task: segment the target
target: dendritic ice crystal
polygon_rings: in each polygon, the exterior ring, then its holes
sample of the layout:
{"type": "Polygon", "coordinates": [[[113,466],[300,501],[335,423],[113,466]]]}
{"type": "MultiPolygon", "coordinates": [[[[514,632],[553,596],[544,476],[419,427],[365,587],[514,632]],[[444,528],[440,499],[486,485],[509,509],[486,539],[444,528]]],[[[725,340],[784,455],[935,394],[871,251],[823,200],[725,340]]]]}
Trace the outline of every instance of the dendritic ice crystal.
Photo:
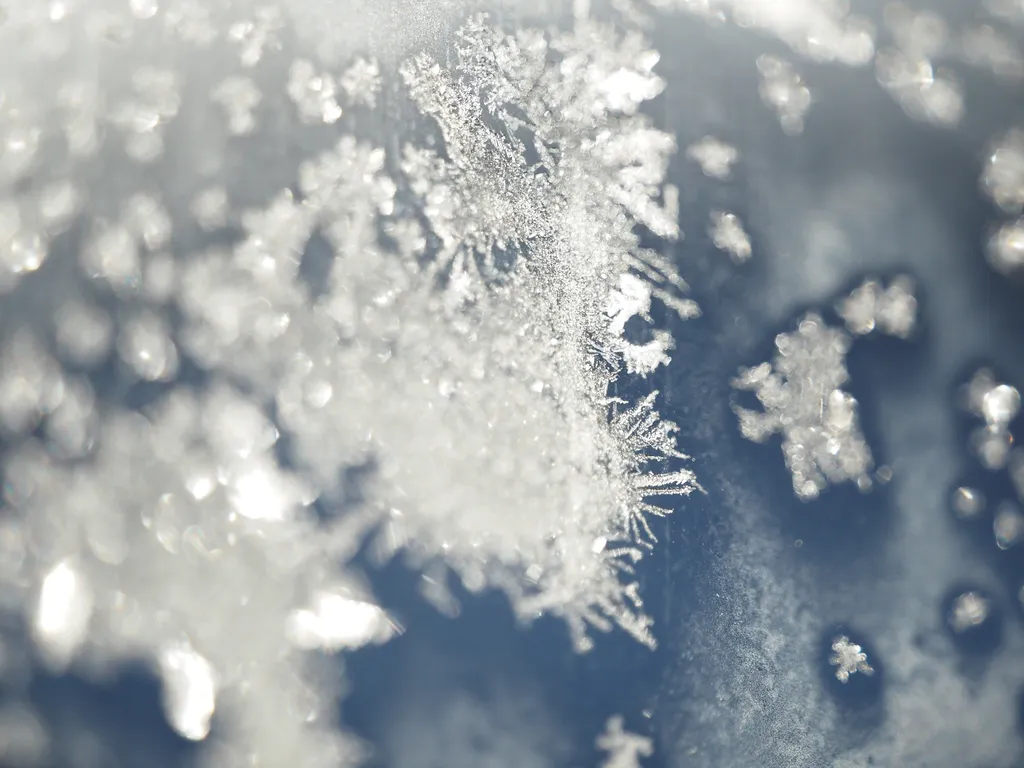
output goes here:
{"type": "Polygon", "coordinates": [[[860,645],[853,643],[846,635],[835,638],[831,646],[833,653],[829,660],[830,665],[835,666],[835,678],[844,684],[849,682],[851,675],[859,673],[869,676],[873,675],[875,670],[869,663],[867,656],[860,645]]]}
{"type": "Polygon", "coordinates": [[[876,330],[884,334],[906,339],[914,332],[917,314],[917,300],[914,294],[914,282],[907,276],[896,277],[887,288],[878,280],[867,279],[838,304],[837,310],[850,332],[856,335],[866,335],[876,330]]]}
{"type": "Polygon", "coordinates": [[[776,339],[776,353],[773,362],[742,370],[733,382],[735,388],[754,392],[764,409],[762,413],[735,405],[743,437],[763,443],[773,434],[781,432],[783,452],[796,495],[803,500],[814,499],[830,483],[854,481],[863,489],[871,485],[872,454],[859,427],[856,400],[841,388],[849,377],[844,361],[852,339],[843,331],[827,326],[819,315],[811,313],[800,320],[795,332],[780,334],[776,339]]]}
{"type": "Polygon", "coordinates": [[[299,48],[289,9],[186,0],[135,0],[121,5],[57,3],[11,5],[0,38],[11,64],[0,73],[0,285],[3,291],[0,380],[3,487],[1,580],[3,608],[24,615],[29,646],[50,669],[109,670],[124,659],[145,659],[161,677],[168,721],[185,738],[207,741],[206,765],[334,766],[359,760],[360,747],[333,726],[340,684],[316,666],[316,655],[385,641],[401,630],[351,560],[363,549],[382,562],[398,555],[423,574],[423,593],[446,610],[454,609],[449,577],[471,592],[502,588],[523,623],[547,613],[564,618],[580,651],[592,646],[592,632],[621,627],[647,646],[655,643],[633,571],[654,538],[648,519],[673,510],[667,500],[699,488],[652,393],[628,402],[611,396],[610,385],[624,375],[645,376],[669,360],[673,338],[659,327],[644,344],[627,339],[627,322],[651,322],[655,303],[685,318],[698,313],[672,260],[657,249],[677,237],[677,192],[663,181],[676,144],[640,108],[662,91],[655,53],[640,34],[578,16],[569,29],[504,31],[481,15],[462,26],[450,56],[411,52],[399,63],[361,57],[339,62],[299,48]],[[389,123],[397,103],[410,110],[409,126],[389,123]]]}
{"type": "MultiPolygon", "coordinates": [[[[811,312],[800,320],[795,331],[776,336],[774,361],[741,371],[732,384],[735,389],[754,392],[764,411],[734,406],[744,438],[762,443],[775,433],[782,434],[782,449],[796,495],[804,501],[814,499],[830,484],[854,481],[862,491],[871,488],[874,459],[859,425],[856,399],[841,388],[850,379],[844,360],[854,340],[847,331],[827,325],[821,315],[811,312]]],[[[911,279],[904,275],[893,279],[886,289],[879,280],[868,278],[838,303],[837,310],[850,333],[863,337],[875,331],[905,339],[911,335],[916,325],[917,304],[911,279]]]]}
{"type": "Polygon", "coordinates": [[[603,752],[608,753],[606,759],[601,763],[601,768],[638,768],[642,765],[641,758],[650,757],[654,751],[653,741],[648,737],[625,730],[623,716],[617,715],[609,719],[603,732],[596,742],[596,746],[603,752]]]}

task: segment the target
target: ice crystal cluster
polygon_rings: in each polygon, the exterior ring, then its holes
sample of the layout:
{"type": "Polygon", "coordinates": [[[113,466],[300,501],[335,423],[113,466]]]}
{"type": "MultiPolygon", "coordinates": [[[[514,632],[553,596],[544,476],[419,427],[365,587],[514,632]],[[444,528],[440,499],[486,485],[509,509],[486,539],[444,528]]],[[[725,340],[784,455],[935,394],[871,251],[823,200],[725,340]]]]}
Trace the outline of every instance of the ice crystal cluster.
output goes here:
{"type": "MultiPolygon", "coordinates": [[[[1019,216],[1024,208],[1024,130],[1013,129],[994,141],[981,176],[981,187],[1004,215],[1019,216]]],[[[987,254],[990,264],[999,271],[1005,273],[1015,272],[1024,266],[1024,221],[1019,218],[1012,220],[1007,220],[997,226],[991,234],[987,244],[987,254]]]]}
{"type": "Polygon", "coordinates": [[[605,730],[597,740],[597,747],[602,751],[608,753],[607,757],[602,764],[602,768],[641,768],[641,758],[653,755],[653,743],[651,739],[625,730],[623,717],[614,715],[606,724],[605,730]]]}
{"type": "Polygon", "coordinates": [[[728,253],[735,262],[741,263],[750,259],[753,250],[750,238],[743,226],[742,222],[736,214],[718,211],[713,211],[710,217],[711,221],[709,231],[712,241],[717,248],[728,253]]]}
{"type": "MultiPolygon", "coordinates": [[[[1021,411],[1021,396],[1019,390],[1010,384],[999,383],[990,368],[977,371],[964,388],[963,397],[965,407],[984,422],[970,433],[970,446],[981,465],[989,471],[1007,471],[1017,498],[1004,500],[993,509],[992,530],[994,542],[1000,550],[1012,550],[1024,542],[1024,513],[1020,510],[1024,501],[1024,450],[1017,446],[1011,425],[1021,411]]],[[[968,519],[977,518],[985,508],[986,500],[980,492],[968,487],[960,487],[954,491],[954,508],[961,517],[968,519]]]]}
{"type": "MultiPolygon", "coordinates": [[[[813,312],[802,317],[795,331],[776,336],[774,361],[742,370],[732,384],[737,390],[754,392],[763,411],[734,406],[744,438],[761,443],[776,433],[781,434],[784,459],[792,477],[794,491],[801,500],[815,499],[829,484],[853,481],[864,491],[872,486],[873,456],[859,425],[856,399],[842,388],[850,377],[844,362],[853,340],[844,330],[827,325],[821,315],[813,312]]],[[[885,289],[876,279],[868,279],[841,301],[838,310],[852,334],[863,336],[874,330],[905,338],[913,331],[917,306],[908,277],[898,277],[885,289]]]]}
{"type": "Polygon", "coordinates": [[[851,675],[858,673],[870,676],[874,674],[874,669],[869,663],[866,655],[861,646],[852,642],[846,635],[838,637],[834,640],[831,647],[833,652],[829,660],[830,664],[836,668],[835,673],[836,680],[844,684],[849,682],[851,675]]]}
{"type": "Polygon", "coordinates": [[[730,178],[733,167],[739,158],[739,153],[736,148],[712,136],[706,136],[699,141],[690,146],[685,153],[688,158],[699,164],[703,173],[707,176],[719,180],[726,180],[730,178]]]}
{"type": "Polygon", "coordinates": [[[989,616],[991,608],[988,600],[979,593],[972,591],[967,591],[957,596],[949,613],[948,623],[955,632],[962,633],[984,623],[989,616]]]}
{"type": "Polygon", "coordinates": [[[664,86],[654,69],[659,57],[640,36],[578,16],[571,29],[502,31],[481,15],[462,26],[447,57],[415,52],[388,63],[358,54],[341,63],[301,48],[287,8],[177,0],[103,4],[54,2],[11,5],[0,31],[8,65],[0,73],[0,263],[2,275],[0,397],[3,484],[1,592],[4,610],[23,617],[35,651],[50,668],[105,670],[126,659],[145,659],[161,676],[168,722],[184,737],[202,741],[219,722],[206,754],[209,766],[334,766],[355,761],[361,752],[333,724],[339,686],[314,670],[316,655],[388,640],[397,629],[351,561],[364,548],[381,562],[400,555],[421,572],[423,593],[445,610],[456,610],[450,579],[470,591],[504,589],[524,623],[547,613],[564,618],[579,650],[590,648],[592,632],[621,627],[645,645],[655,644],[632,570],[654,539],[647,521],[697,486],[651,393],[633,402],[610,397],[609,385],[623,375],[647,375],[669,360],[673,338],[660,328],[644,343],[627,338],[626,323],[650,321],[654,302],[686,318],[697,311],[670,259],[639,243],[676,239],[676,192],[662,183],[675,142],[640,111],[664,86]],[[390,124],[388,116],[402,104],[412,128],[390,124]]]}

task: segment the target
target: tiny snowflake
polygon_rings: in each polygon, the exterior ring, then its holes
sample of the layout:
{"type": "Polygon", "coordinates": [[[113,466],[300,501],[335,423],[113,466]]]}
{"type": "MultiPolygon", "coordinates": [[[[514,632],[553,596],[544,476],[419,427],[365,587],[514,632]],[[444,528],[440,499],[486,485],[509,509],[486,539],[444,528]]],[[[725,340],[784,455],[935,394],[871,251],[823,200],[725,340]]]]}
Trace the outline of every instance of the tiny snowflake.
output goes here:
{"type": "Polygon", "coordinates": [[[875,670],[868,662],[866,654],[860,645],[852,643],[848,637],[840,636],[834,640],[831,646],[833,653],[829,660],[830,665],[836,667],[835,678],[844,684],[848,682],[852,674],[859,673],[869,676],[873,674],[875,670]]]}
{"type": "Polygon", "coordinates": [[[1021,410],[1021,395],[1014,386],[997,382],[991,370],[981,368],[967,385],[964,394],[966,407],[974,414],[984,419],[984,424],[974,429],[971,434],[971,445],[982,464],[988,469],[995,470],[1006,467],[1015,440],[1009,426],[1021,410]]]}
{"type": "Polygon", "coordinates": [[[375,59],[359,58],[350,65],[341,76],[339,81],[350,102],[354,104],[362,104],[369,107],[376,107],[376,99],[381,87],[381,79],[379,65],[375,59]]]}
{"type": "Polygon", "coordinates": [[[984,623],[990,614],[991,608],[988,600],[978,592],[968,591],[958,596],[954,602],[948,618],[949,623],[955,632],[962,633],[984,623]]]}
{"type": "Polygon", "coordinates": [[[624,719],[620,714],[612,717],[607,721],[604,732],[598,738],[596,744],[601,751],[609,754],[602,764],[602,768],[640,768],[641,758],[653,756],[654,749],[653,742],[650,738],[624,730],[624,719]]]}
{"type": "Polygon", "coordinates": [[[803,78],[788,61],[766,54],[758,58],[757,66],[762,78],[759,93],[763,102],[776,111],[778,118],[783,129],[787,134],[794,135],[802,133],[804,126],[804,119],[812,100],[811,93],[804,83],[803,78]]]}
{"type": "Polygon", "coordinates": [[[744,229],[742,222],[736,214],[725,212],[716,211],[711,213],[711,221],[709,233],[714,243],[717,248],[730,254],[733,260],[738,263],[746,262],[752,255],[752,246],[749,236],[744,229]]]}
{"type": "Polygon", "coordinates": [[[736,148],[712,136],[706,136],[688,148],[686,154],[688,158],[698,163],[704,175],[720,180],[726,180],[731,176],[733,166],[739,158],[739,153],[736,148]]]}
{"type": "Polygon", "coordinates": [[[837,311],[844,320],[848,330],[857,335],[865,335],[875,330],[885,334],[903,338],[909,337],[913,331],[916,320],[917,302],[913,292],[913,282],[907,277],[897,277],[886,289],[879,280],[867,279],[838,304],[837,311]]]}
{"type": "Polygon", "coordinates": [[[760,412],[734,406],[742,433],[749,441],[764,442],[771,434],[782,433],[782,448],[797,496],[803,500],[814,499],[828,484],[853,480],[864,490],[872,485],[869,473],[873,465],[872,455],[859,426],[856,399],[840,388],[849,378],[844,359],[852,339],[842,330],[827,326],[819,315],[810,312],[800,322],[796,331],[776,337],[776,354],[773,362],[742,370],[732,384],[735,388],[754,392],[765,410],[760,412]]]}

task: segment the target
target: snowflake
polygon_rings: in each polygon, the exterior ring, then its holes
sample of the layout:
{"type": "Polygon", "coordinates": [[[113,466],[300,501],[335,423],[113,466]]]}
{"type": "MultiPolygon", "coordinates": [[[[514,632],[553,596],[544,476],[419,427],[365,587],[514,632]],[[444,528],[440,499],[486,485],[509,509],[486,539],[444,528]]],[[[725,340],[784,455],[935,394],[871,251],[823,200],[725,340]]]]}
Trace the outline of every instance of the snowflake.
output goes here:
{"type": "Polygon", "coordinates": [[[720,180],[726,180],[731,176],[733,166],[739,158],[739,153],[736,148],[711,136],[707,136],[688,148],[686,153],[687,157],[698,163],[704,175],[720,180]]]}
{"type": "Polygon", "coordinates": [[[761,78],[759,93],[763,102],[775,111],[782,127],[787,134],[796,135],[802,133],[804,125],[804,119],[812,101],[811,93],[804,83],[803,79],[790,62],[777,57],[765,54],[758,58],[757,65],[761,78]]]}
{"type": "Polygon", "coordinates": [[[834,640],[831,646],[833,653],[829,660],[829,664],[836,667],[835,678],[844,684],[848,682],[852,674],[860,673],[869,676],[873,675],[875,670],[868,662],[866,653],[864,653],[861,646],[853,643],[845,636],[840,636],[834,640]]]}
{"type": "Polygon", "coordinates": [[[750,240],[738,216],[732,213],[716,211],[711,213],[711,222],[709,233],[714,245],[721,250],[728,252],[734,261],[740,263],[747,261],[752,256],[752,248],[750,240]]]}
{"type": "Polygon", "coordinates": [[[969,591],[957,596],[948,617],[948,622],[955,632],[962,633],[984,623],[990,614],[991,608],[988,600],[977,592],[969,591]]]}
{"type": "Polygon", "coordinates": [[[965,404],[969,411],[984,420],[985,424],[974,429],[971,434],[971,444],[977,456],[986,468],[995,470],[1005,468],[1015,440],[1009,426],[1021,409],[1021,398],[1018,390],[1011,385],[997,383],[991,369],[978,370],[964,389],[965,404]]]}
{"type": "Polygon", "coordinates": [[[742,370],[732,384],[735,388],[754,392],[765,410],[761,413],[734,405],[743,437],[761,443],[777,432],[783,435],[782,448],[787,467],[792,475],[794,491],[803,500],[813,499],[830,483],[854,481],[864,490],[872,485],[869,473],[873,465],[872,455],[858,424],[856,400],[840,387],[849,379],[844,360],[852,339],[842,330],[828,327],[818,314],[809,313],[799,322],[796,331],[776,337],[776,353],[773,362],[742,370]]]}
{"type": "Polygon", "coordinates": [[[596,745],[602,751],[609,754],[602,764],[602,768],[640,768],[642,758],[651,756],[654,752],[654,747],[651,739],[625,730],[623,717],[619,715],[612,717],[607,721],[604,732],[598,737],[596,745]]]}
{"type": "Polygon", "coordinates": [[[887,289],[878,280],[867,279],[838,304],[837,311],[844,320],[848,330],[855,335],[865,335],[876,329],[883,333],[905,339],[913,332],[916,320],[917,303],[913,290],[913,282],[906,276],[894,278],[887,289]]]}

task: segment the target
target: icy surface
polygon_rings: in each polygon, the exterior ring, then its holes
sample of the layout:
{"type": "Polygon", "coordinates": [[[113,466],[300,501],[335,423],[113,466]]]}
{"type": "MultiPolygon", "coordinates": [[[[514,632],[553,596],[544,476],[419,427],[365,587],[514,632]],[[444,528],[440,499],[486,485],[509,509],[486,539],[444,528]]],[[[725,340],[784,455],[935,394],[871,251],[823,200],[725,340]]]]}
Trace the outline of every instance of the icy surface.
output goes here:
{"type": "MultiPolygon", "coordinates": [[[[683,449],[701,442],[700,475],[716,514],[707,530],[687,522],[687,535],[710,537],[707,571],[684,583],[697,605],[668,625],[672,660],[696,666],[677,740],[672,707],[657,712],[658,746],[677,765],[1011,765],[1020,635],[1016,613],[990,656],[1000,674],[983,679],[953,648],[997,627],[1024,587],[990,598],[991,573],[939,531],[940,508],[1010,564],[1024,545],[1024,453],[1017,447],[1020,371],[979,371],[960,392],[972,425],[958,443],[946,432],[944,387],[1004,337],[978,317],[989,301],[977,284],[955,278],[964,253],[1009,285],[1024,263],[1024,147],[1018,114],[976,120],[977,77],[1020,87],[1019,2],[990,0],[973,15],[890,2],[869,22],[860,4],[828,0],[510,1],[489,17],[478,0],[236,2],[183,0],[59,1],[2,6],[0,14],[0,465],[4,474],[0,539],[0,674],[11,695],[0,709],[0,763],[114,765],[102,742],[78,738],[32,709],[31,675],[109,680],[124,664],[141,661],[158,677],[165,721],[209,766],[354,765],[370,752],[338,723],[348,657],[394,646],[405,628],[374,582],[379,568],[400,560],[443,616],[499,593],[523,628],[553,616],[578,652],[598,648],[609,631],[655,647],[654,615],[672,616],[672,594],[647,602],[661,579],[681,585],[678,538],[657,562],[648,555],[699,485],[683,449]],[[988,132],[965,183],[990,198],[989,225],[966,246],[872,154],[882,133],[853,101],[837,133],[825,104],[847,96],[836,68],[853,66],[900,119],[920,122],[912,149],[940,168],[963,130],[988,132]],[[879,375],[848,352],[877,334],[895,336],[909,358],[934,338],[943,355],[934,378],[860,402],[879,375]],[[837,716],[818,674],[847,692],[866,679],[886,687],[886,717],[861,731],[837,716]],[[785,488],[758,485],[757,471],[728,475],[736,433],[760,443],[781,436],[785,488]],[[770,121],[752,134],[726,98],[689,101],[667,91],[693,73],[705,91],[724,81],[770,121]],[[701,67],[667,69],[650,36],[671,56],[675,31],[727,40],[701,67]],[[790,535],[816,518],[843,542],[815,571],[816,541],[790,535]],[[682,320],[701,315],[682,273],[709,302],[714,356],[682,320]],[[957,475],[952,444],[1005,489],[957,475]],[[846,481],[862,489],[875,518],[835,503],[846,481]],[[849,143],[866,163],[832,180],[830,163],[849,143]],[[864,622],[869,639],[822,629],[830,620],[864,622]],[[691,169],[701,185],[668,184],[673,162],[691,169]],[[803,144],[824,124],[835,133],[826,151],[803,144]],[[778,334],[766,361],[751,329],[778,334]],[[817,671],[806,658],[817,642],[825,652],[817,671]],[[896,585],[879,596],[869,575],[896,585]],[[882,427],[862,425],[863,405],[882,427]],[[702,242],[715,260],[699,268],[702,242]]],[[[564,765],[566,734],[542,697],[517,689],[490,696],[450,679],[386,715],[384,759],[394,765],[564,765]]],[[[604,714],[582,740],[623,768],[653,756],[655,740],[604,714]]]]}

